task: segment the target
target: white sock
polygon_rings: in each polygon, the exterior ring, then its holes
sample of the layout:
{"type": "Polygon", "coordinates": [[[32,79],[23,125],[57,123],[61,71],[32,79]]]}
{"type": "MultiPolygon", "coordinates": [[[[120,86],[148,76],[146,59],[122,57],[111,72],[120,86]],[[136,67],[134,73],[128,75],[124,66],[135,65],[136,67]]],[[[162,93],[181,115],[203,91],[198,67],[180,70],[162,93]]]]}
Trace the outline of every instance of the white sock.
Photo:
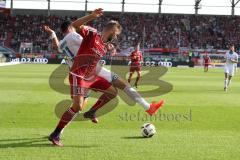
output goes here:
{"type": "Polygon", "coordinates": [[[227,88],[228,80],[226,78],[224,81],[224,88],[227,88]]]}
{"type": "Polygon", "coordinates": [[[127,86],[126,86],[123,91],[132,99],[137,103],[141,105],[145,110],[148,110],[150,108],[150,104],[142,97],[141,96],[136,90],[131,87],[127,86]]]}
{"type": "Polygon", "coordinates": [[[228,80],[227,87],[230,85],[231,81],[232,80],[228,80]]]}

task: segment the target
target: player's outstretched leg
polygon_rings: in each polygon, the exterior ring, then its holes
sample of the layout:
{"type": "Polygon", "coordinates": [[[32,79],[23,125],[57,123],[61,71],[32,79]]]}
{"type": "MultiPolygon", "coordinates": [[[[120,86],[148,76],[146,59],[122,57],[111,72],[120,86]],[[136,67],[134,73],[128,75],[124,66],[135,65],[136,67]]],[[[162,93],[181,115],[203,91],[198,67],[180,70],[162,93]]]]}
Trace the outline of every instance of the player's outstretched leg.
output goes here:
{"type": "Polygon", "coordinates": [[[163,106],[164,102],[163,100],[160,100],[156,103],[154,102],[150,104],[133,88],[126,82],[122,79],[119,77],[112,82],[114,86],[124,91],[130,98],[143,107],[146,112],[151,116],[155,113],[163,106]]]}
{"type": "Polygon", "coordinates": [[[99,97],[98,101],[94,104],[90,110],[84,113],[84,117],[87,118],[91,119],[93,123],[98,123],[98,120],[96,116],[96,111],[98,110],[106,104],[117,96],[117,89],[112,86],[111,85],[108,89],[104,90],[99,90],[104,93],[99,97]]]}
{"type": "Polygon", "coordinates": [[[83,101],[83,97],[81,96],[74,96],[73,99],[73,103],[71,107],[68,110],[64,112],[57,126],[54,131],[50,134],[49,139],[53,144],[57,146],[62,147],[63,145],[60,141],[60,136],[63,131],[63,130],[67,125],[68,124],[77,116],[79,112],[82,108],[81,105],[83,101]]]}

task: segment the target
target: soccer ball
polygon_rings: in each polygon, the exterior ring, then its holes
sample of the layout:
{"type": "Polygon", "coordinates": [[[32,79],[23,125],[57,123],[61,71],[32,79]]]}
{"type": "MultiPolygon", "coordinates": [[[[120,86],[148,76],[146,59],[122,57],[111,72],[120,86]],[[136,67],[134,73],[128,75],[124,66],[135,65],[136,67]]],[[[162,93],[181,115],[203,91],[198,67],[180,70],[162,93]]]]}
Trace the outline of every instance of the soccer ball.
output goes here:
{"type": "Polygon", "coordinates": [[[156,132],[155,126],[153,124],[149,123],[145,123],[141,128],[141,132],[143,137],[148,138],[152,137],[156,132]]]}

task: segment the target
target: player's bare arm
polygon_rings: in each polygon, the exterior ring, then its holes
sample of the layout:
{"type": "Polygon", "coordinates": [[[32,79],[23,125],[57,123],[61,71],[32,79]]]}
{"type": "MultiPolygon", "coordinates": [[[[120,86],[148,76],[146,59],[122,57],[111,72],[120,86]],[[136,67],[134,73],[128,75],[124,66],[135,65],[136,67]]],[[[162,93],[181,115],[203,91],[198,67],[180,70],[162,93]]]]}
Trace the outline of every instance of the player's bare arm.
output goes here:
{"type": "Polygon", "coordinates": [[[80,18],[73,22],[72,25],[74,28],[78,28],[85,24],[86,23],[95,19],[103,15],[103,9],[101,8],[97,8],[99,9],[96,9],[90,14],[86,16],[80,18]]]}
{"type": "Polygon", "coordinates": [[[54,30],[53,30],[48,26],[44,25],[46,26],[43,26],[46,33],[47,32],[50,37],[52,41],[52,44],[53,48],[59,51],[60,51],[59,45],[59,41],[54,30]]]}

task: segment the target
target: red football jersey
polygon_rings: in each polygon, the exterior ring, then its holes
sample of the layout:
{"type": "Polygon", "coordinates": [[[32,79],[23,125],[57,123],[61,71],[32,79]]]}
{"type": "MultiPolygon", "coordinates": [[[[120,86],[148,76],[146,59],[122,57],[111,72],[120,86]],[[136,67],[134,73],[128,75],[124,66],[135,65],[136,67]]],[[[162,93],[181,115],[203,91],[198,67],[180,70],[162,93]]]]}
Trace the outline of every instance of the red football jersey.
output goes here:
{"type": "Polygon", "coordinates": [[[204,57],[204,64],[209,64],[210,62],[210,58],[208,57],[204,57]]]}
{"type": "Polygon", "coordinates": [[[140,63],[143,59],[142,56],[142,52],[140,51],[133,51],[130,56],[132,66],[133,65],[140,65],[140,63]]]}
{"type": "Polygon", "coordinates": [[[101,59],[103,55],[105,55],[107,50],[105,45],[103,41],[102,40],[101,36],[97,31],[96,29],[86,26],[85,26],[81,28],[80,33],[80,34],[83,38],[83,40],[76,56],[74,59],[73,65],[71,69],[71,72],[78,75],[79,76],[85,78],[89,78],[96,75],[96,67],[98,63],[101,59]]]}

